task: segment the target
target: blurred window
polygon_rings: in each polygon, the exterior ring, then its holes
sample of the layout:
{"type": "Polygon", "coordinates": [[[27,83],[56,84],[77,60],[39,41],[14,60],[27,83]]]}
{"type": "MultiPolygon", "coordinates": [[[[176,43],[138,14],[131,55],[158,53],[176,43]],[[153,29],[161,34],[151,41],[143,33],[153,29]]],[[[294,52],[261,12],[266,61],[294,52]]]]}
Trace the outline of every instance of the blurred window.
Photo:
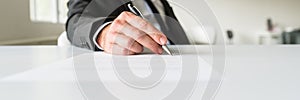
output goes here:
{"type": "Polygon", "coordinates": [[[65,23],[67,19],[67,13],[68,9],[66,5],[68,1],[69,0],[30,0],[30,15],[31,21],[36,22],[42,22],[59,23],[65,23]]]}

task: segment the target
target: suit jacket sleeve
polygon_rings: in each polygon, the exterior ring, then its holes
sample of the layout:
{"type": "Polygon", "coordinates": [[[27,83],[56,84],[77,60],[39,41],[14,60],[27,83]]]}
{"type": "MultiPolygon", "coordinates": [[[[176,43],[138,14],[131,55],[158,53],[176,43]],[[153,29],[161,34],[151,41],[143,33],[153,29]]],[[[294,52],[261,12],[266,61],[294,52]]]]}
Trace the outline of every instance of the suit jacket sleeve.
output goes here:
{"type": "Polygon", "coordinates": [[[124,11],[129,11],[127,7],[125,6],[129,3],[131,3],[130,0],[70,0],[68,3],[69,12],[68,13],[68,20],[66,25],[67,35],[70,42],[74,45],[78,47],[85,48],[92,50],[98,51],[99,50],[96,46],[93,41],[93,37],[100,26],[107,22],[112,21],[121,13],[124,11]]]}

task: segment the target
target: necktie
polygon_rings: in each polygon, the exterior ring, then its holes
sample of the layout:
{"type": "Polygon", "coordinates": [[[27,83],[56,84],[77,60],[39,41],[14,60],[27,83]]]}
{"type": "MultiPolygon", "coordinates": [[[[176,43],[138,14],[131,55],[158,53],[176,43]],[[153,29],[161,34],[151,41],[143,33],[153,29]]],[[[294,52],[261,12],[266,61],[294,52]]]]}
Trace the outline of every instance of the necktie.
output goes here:
{"type": "MultiPolygon", "coordinates": [[[[161,28],[161,31],[167,35],[167,29],[161,17],[159,12],[155,6],[152,2],[151,0],[145,0],[149,6],[152,10],[152,12],[153,12],[155,17],[161,28]]],[[[171,44],[175,44],[169,39],[168,39],[170,43],[171,44]]]]}
{"type": "Polygon", "coordinates": [[[178,20],[175,15],[172,8],[169,3],[165,0],[161,0],[161,2],[164,6],[164,8],[165,14],[173,18],[178,21],[178,20]]]}

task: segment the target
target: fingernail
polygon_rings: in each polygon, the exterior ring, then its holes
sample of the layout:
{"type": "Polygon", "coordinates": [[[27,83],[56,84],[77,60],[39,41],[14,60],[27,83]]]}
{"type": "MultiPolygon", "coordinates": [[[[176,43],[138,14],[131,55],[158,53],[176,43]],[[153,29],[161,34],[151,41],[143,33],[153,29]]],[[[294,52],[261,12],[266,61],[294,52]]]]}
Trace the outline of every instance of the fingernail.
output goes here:
{"type": "Polygon", "coordinates": [[[161,37],[160,39],[160,43],[164,45],[165,43],[166,45],[165,41],[166,42],[164,38],[161,37]]]}

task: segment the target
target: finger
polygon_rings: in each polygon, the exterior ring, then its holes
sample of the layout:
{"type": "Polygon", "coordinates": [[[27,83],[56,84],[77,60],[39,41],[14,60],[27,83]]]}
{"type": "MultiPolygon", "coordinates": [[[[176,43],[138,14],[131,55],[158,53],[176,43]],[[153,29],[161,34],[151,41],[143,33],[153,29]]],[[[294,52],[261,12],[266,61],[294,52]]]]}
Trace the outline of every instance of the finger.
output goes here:
{"type": "Polygon", "coordinates": [[[148,48],[155,53],[160,54],[163,52],[163,51],[160,45],[152,39],[149,35],[142,31],[134,27],[127,23],[125,24],[123,24],[123,28],[122,28],[121,32],[127,36],[132,38],[138,42],[140,44],[148,48]]]}
{"type": "Polygon", "coordinates": [[[131,38],[123,34],[118,34],[116,37],[115,43],[121,46],[122,47],[123,47],[136,53],[140,53],[144,50],[143,49],[142,45],[138,43],[138,42],[131,38]]]}
{"type": "Polygon", "coordinates": [[[108,40],[109,44],[117,44],[124,48],[128,49],[136,53],[141,53],[143,50],[143,46],[130,37],[127,36],[121,33],[120,29],[123,29],[119,27],[123,27],[126,23],[125,21],[121,22],[123,21],[116,21],[112,24],[111,29],[112,27],[112,31],[109,32],[112,34],[108,34],[107,37],[111,38],[108,40]]]}
{"type": "Polygon", "coordinates": [[[119,18],[127,20],[126,21],[126,22],[139,29],[143,31],[148,34],[149,34],[150,37],[154,40],[161,45],[165,45],[167,42],[167,37],[160,31],[156,28],[150,23],[138,16],[137,16],[134,14],[130,12],[123,12],[120,16],[119,18]]]}
{"type": "Polygon", "coordinates": [[[109,49],[104,52],[106,52],[111,54],[122,55],[131,55],[135,54],[135,53],[127,49],[122,47],[117,44],[110,44],[110,45],[109,49]]]}

